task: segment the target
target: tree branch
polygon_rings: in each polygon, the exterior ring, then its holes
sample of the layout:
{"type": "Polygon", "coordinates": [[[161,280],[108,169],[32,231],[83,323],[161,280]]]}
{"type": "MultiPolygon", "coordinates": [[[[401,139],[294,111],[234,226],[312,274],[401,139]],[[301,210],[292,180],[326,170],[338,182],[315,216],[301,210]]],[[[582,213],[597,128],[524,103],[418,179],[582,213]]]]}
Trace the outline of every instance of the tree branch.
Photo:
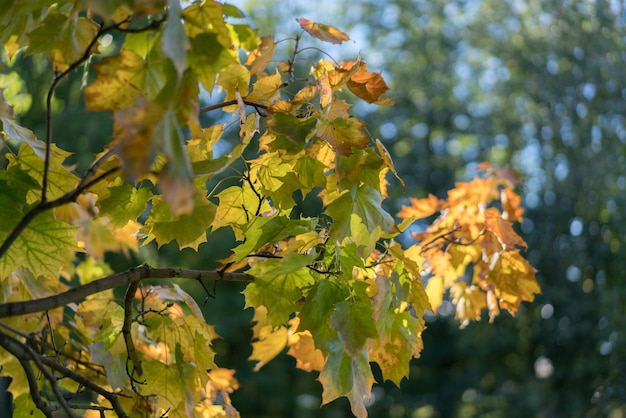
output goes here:
{"type": "Polygon", "coordinates": [[[252,282],[254,277],[246,273],[225,273],[213,271],[173,268],[154,268],[145,264],[119,273],[114,274],[56,295],[29,301],[0,304],[0,318],[10,317],[49,310],[79,302],[87,296],[107,290],[148,279],[161,279],[182,278],[196,280],[232,281],[243,282],[252,282]]]}

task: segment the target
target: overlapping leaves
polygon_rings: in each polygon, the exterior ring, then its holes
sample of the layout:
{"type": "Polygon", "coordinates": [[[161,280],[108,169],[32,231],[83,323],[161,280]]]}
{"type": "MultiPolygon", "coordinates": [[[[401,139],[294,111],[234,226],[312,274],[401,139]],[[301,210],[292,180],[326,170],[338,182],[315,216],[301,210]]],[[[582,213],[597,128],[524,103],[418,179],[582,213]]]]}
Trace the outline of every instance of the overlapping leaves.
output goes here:
{"type": "MultiPolygon", "coordinates": [[[[233,6],[207,0],[184,7],[176,0],[95,2],[86,0],[75,4],[62,1],[46,12],[40,4],[7,6],[12,11],[26,13],[12,22],[0,19],[5,47],[12,56],[21,47],[30,45],[30,53],[47,52],[55,69],[62,71],[90,58],[89,83],[84,90],[87,111],[111,111],[115,136],[86,173],[77,174],[64,164],[69,154],[36,138],[35,134],[15,121],[9,104],[0,100],[0,113],[5,139],[16,152],[5,154],[9,164],[0,171],[0,240],[5,240],[22,219],[29,221],[0,260],[0,281],[14,299],[23,292],[35,298],[61,289],[45,287],[62,272],[69,282],[86,284],[111,271],[103,260],[110,251],[127,254],[155,240],[156,248],[171,242],[196,250],[219,229],[228,229],[237,241],[219,274],[243,269],[255,280],[244,289],[246,306],[256,309],[252,357],[259,369],[286,348],[303,370],[317,371],[324,390],[323,404],[346,395],[356,416],[364,418],[374,379],[370,363],[377,362],[384,378],[398,384],[409,374],[408,362],[421,354],[424,310],[437,309],[448,290],[462,322],[478,319],[485,308],[493,318],[502,308],[514,313],[522,301],[531,301],[539,290],[531,267],[520,254],[525,244],[513,227],[524,213],[510,177],[485,165],[491,175],[455,186],[446,199],[415,199],[397,215],[404,220],[399,225],[383,207],[390,174],[398,178],[390,156],[380,141],[369,136],[363,122],[351,114],[351,105],[336,95],[345,90],[368,103],[391,104],[383,95],[388,88],[380,73],[371,72],[360,58],[347,62],[318,61],[308,74],[295,75],[294,63],[307,48],[295,52],[289,61],[273,65],[277,44],[271,36],[259,39],[248,25],[228,22],[229,16],[242,17],[233,6]],[[438,213],[436,220],[414,237],[418,243],[405,249],[393,239],[411,224],[438,213]],[[118,49],[99,59],[94,34],[120,29],[118,49]],[[204,126],[199,113],[220,109],[232,116],[233,130],[224,125],[204,126]],[[201,86],[213,98],[223,95],[225,101],[200,108],[201,86]],[[307,199],[322,203],[305,218],[301,202],[307,199]],[[27,219],[29,211],[45,203],[54,209],[27,219]],[[73,268],[75,255],[85,251],[86,259],[73,268]],[[42,203],[42,187],[46,187],[47,200],[42,203]],[[257,137],[259,150],[250,150],[257,137]]],[[[204,320],[198,304],[175,284],[167,287],[146,286],[127,296],[123,308],[110,290],[89,296],[64,311],[73,317],[56,331],[67,343],[68,364],[96,364],[84,376],[99,385],[119,390],[122,405],[138,414],[164,414],[171,416],[220,416],[234,413],[228,394],[238,386],[231,373],[216,366],[211,343],[218,336],[204,320]]],[[[319,40],[338,44],[350,38],[337,28],[300,18],[302,29],[319,40]]],[[[25,396],[26,381],[21,374],[12,387],[21,406],[35,407],[25,396]]],[[[16,360],[2,356],[3,372],[18,370],[16,360]]],[[[43,324],[30,322],[28,332],[40,330],[43,324]]]]}

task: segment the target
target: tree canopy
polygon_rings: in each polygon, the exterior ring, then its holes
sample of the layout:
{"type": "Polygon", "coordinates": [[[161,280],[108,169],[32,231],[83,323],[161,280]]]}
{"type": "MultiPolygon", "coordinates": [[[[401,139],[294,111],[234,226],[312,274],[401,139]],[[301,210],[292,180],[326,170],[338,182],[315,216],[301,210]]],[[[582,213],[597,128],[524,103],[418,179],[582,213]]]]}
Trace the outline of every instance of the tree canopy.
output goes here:
{"type": "Polygon", "coordinates": [[[85,2],[8,2],[0,16],[0,36],[6,52],[5,71],[18,82],[3,92],[0,109],[3,132],[0,209],[1,356],[2,374],[12,377],[9,389],[20,414],[54,416],[57,411],[125,416],[238,416],[229,396],[238,386],[234,372],[216,363],[214,345],[220,336],[204,317],[200,301],[183,288],[184,281],[198,282],[207,304],[220,297],[217,282],[245,281],[245,305],[254,309],[251,359],[258,370],[286,349],[299,369],[319,373],[323,404],[347,396],[354,416],[364,417],[374,381],[372,363],[381,371],[383,379],[398,384],[409,375],[409,361],[421,354],[425,310],[436,310],[448,295],[463,326],[487,312],[492,321],[503,309],[513,314],[540,291],[533,268],[521,254],[527,245],[513,227],[523,216],[517,175],[511,169],[481,164],[475,179],[454,184],[445,196],[414,196],[395,214],[383,206],[391,183],[406,187],[382,141],[373,136],[352,109],[355,102],[394,107],[382,75],[366,65],[366,57],[356,56],[343,61],[315,56],[324,43],[340,44],[350,36],[337,28],[299,17],[300,31],[292,38],[259,37],[237,7],[208,0],[181,7],[179,0],[85,2]],[[157,266],[159,250],[173,242],[179,250],[198,250],[227,233],[233,244],[217,267],[157,266]],[[50,79],[34,98],[44,115],[43,126],[31,126],[17,119],[30,110],[21,62],[43,66],[50,79]],[[82,110],[66,114],[66,102],[79,101],[82,110]],[[147,263],[117,269],[123,259],[147,263]],[[287,59],[274,58],[281,47],[287,59]],[[71,119],[71,129],[59,123],[71,119]]]}

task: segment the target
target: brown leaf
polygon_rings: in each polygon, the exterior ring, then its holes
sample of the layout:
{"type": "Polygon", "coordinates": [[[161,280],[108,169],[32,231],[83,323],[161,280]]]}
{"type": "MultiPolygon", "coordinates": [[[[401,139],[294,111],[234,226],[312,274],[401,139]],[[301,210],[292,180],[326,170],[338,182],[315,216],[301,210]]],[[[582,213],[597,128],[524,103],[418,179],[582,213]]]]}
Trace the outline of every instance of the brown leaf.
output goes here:
{"type": "Polygon", "coordinates": [[[335,44],[339,44],[350,39],[348,35],[334,27],[319,23],[314,22],[305,18],[298,18],[297,21],[304,30],[312,36],[318,39],[335,44]]]}

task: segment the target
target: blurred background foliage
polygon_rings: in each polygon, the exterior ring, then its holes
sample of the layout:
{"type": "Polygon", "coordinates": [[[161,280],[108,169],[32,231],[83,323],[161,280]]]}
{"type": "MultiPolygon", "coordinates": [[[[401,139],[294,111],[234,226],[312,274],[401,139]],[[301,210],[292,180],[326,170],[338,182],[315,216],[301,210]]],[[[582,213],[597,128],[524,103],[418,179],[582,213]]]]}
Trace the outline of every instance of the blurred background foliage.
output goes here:
{"type": "MultiPolygon", "coordinates": [[[[302,1],[239,0],[231,2],[246,11],[261,35],[275,33],[278,40],[299,34],[296,17],[304,17],[342,28],[355,40],[340,47],[320,45],[337,60],[353,60],[359,52],[371,71],[383,71],[396,105],[383,108],[360,104],[355,107],[373,136],[384,141],[408,187],[405,193],[396,182],[387,205],[395,214],[408,196],[424,197],[430,192],[442,198],[455,181],[471,178],[479,161],[511,166],[522,174],[526,218],[520,229],[529,246],[527,256],[536,269],[544,293],[513,318],[503,313],[491,326],[486,320],[459,330],[450,305],[444,304],[438,315],[428,317],[423,356],[411,363],[411,377],[398,388],[388,383],[377,385],[369,414],[374,417],[411,418],[446,417],[626,417],[626,149],[626,3],[620,0],[339,0],[302,1]]],[[[318,417],[350,417],[347,401],[339,400],[319,410],[320,388],[313,375],[296,370],[292,359],[285,354],[255,373],[248,361],[251,311],[243,311],[242,289],[233,283],[217,286],[217,298],[205,302],[206,318],[225,339],[216,343],[220,365],[237,369],[241,387],[232,397],[244,418],[318,417]]],[[[75,162],[81,167],[89,163],[82,156],[101,149],[110,134],[110,114],[86,114],[79,89],[84,81],[79,73],[60,86],[55,97],[54,135],[61,147],[78,153],[75,162]]],[[[43,136],[43,101],[52,78],[48,64],[37,56],[21,59],[12,67],[4,56],[0,74],[0,85],[24,124],[43,136]]],[[[233,237],[219,230],[196,253],[169,245],[158,250],[148,245],[132,260],[113,256],[109,261],[119,269],[141,262],[211,269],[215,260],[225,257],[233,237]]],[[[221,115],[206,115],[205,124],[218,122],[221,115]]],[[[202,300],[203,290],[190,288],[202,300]]]]}

